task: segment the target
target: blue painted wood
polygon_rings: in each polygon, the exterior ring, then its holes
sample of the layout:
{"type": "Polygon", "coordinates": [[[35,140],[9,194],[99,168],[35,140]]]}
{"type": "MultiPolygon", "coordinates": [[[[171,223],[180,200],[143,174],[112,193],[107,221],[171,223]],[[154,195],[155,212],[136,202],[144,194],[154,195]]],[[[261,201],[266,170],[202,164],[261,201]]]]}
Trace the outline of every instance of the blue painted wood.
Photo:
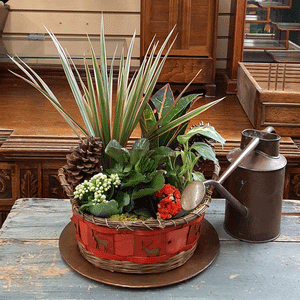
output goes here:
{"type": "Polygon", "coordinates": [[[172,286],[154,289],[136,290],[115,287],[95,282],[84,277],[71,270],[60,257],[58,246],[58,239],[61,232],[69,221],[71,215],[69,202],[65,200],[51,199],[19,199],[16,203],[0,231],[0,299],[147,299],[223,299],[299,299],[300,291],[300,245],[299,230],[300,220],[299,201],[285,201],[283,210],[284,214],[282,218],[282,236],[274,242],[259,244],[240,242],[228,236],[223,230],[224,210],[224,200],[214,200],[206,214],[206,218],[216,229],[219,235],[221,243],[220,252],[216,260],[207,270],[188,281],[172,286]]]}

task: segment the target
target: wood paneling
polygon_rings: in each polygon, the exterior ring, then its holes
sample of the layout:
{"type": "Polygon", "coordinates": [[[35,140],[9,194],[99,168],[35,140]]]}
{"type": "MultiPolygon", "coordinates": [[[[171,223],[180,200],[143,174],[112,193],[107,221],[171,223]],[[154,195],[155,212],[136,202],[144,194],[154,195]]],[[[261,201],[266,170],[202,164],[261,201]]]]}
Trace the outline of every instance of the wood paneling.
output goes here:
{"type": "MultiPolygon", "coordinates": [[[[46,31],[44,27],[45,26],[56,34],[83,35],[89,34],[92,35],[98,35],[100,31],[101,17],[101,13],[92,13],[80,12],[72,13],[56,12],[44,12],[22,11],[11,11],[8,17],[5,28],[4,33],[45,33],[46,31]]],[[[131,36],[135,31],[139,34],[140,15],[136,14],[129,15],[115,13],[117,14],[104,14],[105,33],[108,35],[127,35],[131,36]]]]}
{"type": "Polygon", "coordinates": [[[16,0],[10,0],[9,3],[12,10],[41,10],[72,11],[88,11],[92,12],[99,11],[106,11],[113,12],[117,11],[132,12],[140,12],[140,0],[130,0],[126,1],[122,0],[99,0],[95,1],[75,0],[77,1],[69,0],[46,0],[28,0],[24,1],[16,0]]]}
{"type": "MultiPolygon", "coordinates": [[[[50,38],[46,35],[45,40],[28,40],[27,36],[15,36],[6,37],[5,44],[7,52],[13,55],[17,55],[23,58],[26,58],[26,63],[37,64],[54,64],[61,65],[56,47],[50,38]],[[47,56],[51,58],[46,60],[47,56]],[[27,57],[35,57],[30,59],[27,57]]],[[[82,37],[58,36],[58,39],[65,50],[66,48],[70,55],[74,60],[75,64],[83,64],[83,59],[84,55],[88,60],[91,56],[91,52],[89,42],[86,36],[82,37]]],[[[131,37],[114,36],[110,37],[106,37],[106,46],[107,56],[108,60],[112,59],[114,53],[116,53],[116,57],[120,57],[123,48],[126,56],[131,39],[131,37]]],[[[139,62],[140,50],[140,38],[136,37],[132,53],[132,59],[136,61],[136,66],[139,62]]],[[[96,55],[100,55],[100,45],[98,36],[93,37],[89,37],[95,51],[96,55]]],[[[119,62],[115,61],[115,66],[117,66],[119,62]]]]}
{"type": "Polygon", "coordinates": [[[191,81],[199,70],[202,70],[193,83],[199,83],[203,84],[212,82],[214,63],[212,58],[191,59],[182,57],[177,57],[175,58],[169,57],[166,62],[162,73],[159,78],[160,82],[167,82],[180,83],[185,82],[187,83],[191,81]]]}
{"type": "Polygon", "coordinates": [[[174,37],[176,34],[176,39],[165,65],[159,78],[159,82],[167,82],[183,84],[189,83],[198,72],[199,70],[203,70],[194,82],[200,84],[205,85],[206,95],[211,96],[215,95],[215,73],[216,49],[218,0],[185,1],[179,0],[160,1],[158,0],[152,1],[142,0],[141,20],[142,24],[141,37],[141,56],[146,55],[146,50],[154,37],[156,41],[162,43],[172,28],[174,28],[174,37]]]}
{"type": "Polygon", "coordinates": [[[215,46],[215,27],[216,22],[215,17],[215,5],[217,1],[204,0],[198,1],[182,1],[176,0],[162,1],[157,0],[153,1],[143,1],[143,12],[142,17],[143,35],[142,54],[145,54],[147,48],[154,36],[156,40],[160,41],[162,43],[172,28],[176,25],[175,32],[178,36],[172,49],[170,52],[170,56],[174,55],[179,56],[212,56],[214,46],[215,46]]]}
{"type": "MultiPolygon", "coordinates": [[[[32,0],[26,1],[10,0],[11,11],[5,27],[5,35],[18,34],[22,34],[27,36],[28,33],[45,33],[44,24],[55,33],[75,36],[88,34],[91,35],[98,35],[100,20],[102,12],[104,16],[106,33],[117,38],[131,36],[135,29],[139,35],[140,25],[140,21],[139,17],[141,9],[140,0],[131,0],[127,1],[119,0],[76,1],[66,0],[62,1],[56,0],[45,1],[41,0],[32,0]]],[[[219,27],[217,48],[216,67],[220,69],[226,68],[227,58],[227,48],[218,49],[220,44],[219,39],[228,39],[228,26],[230,15],[230,9],[231,0],[223,0],[219,2],[219,27]],[[222,50],[222,56],[217,56],[222,50]]],[[[202,34],[209,29],[205,25],[206,20],[211,12],[207,8],[199,10],[195,9],[193,12],[201,24],[201,26],[194,24],[195,35],[192,40],[193,41],[200,39],[204,41],[202,34]]],[[[153,31],[157,33],[157,28],[161,30],[169,16],[166,10],[163,7],[170,1],[156,1],[157,5],[161,7],[162,14],[158,24],[158,28],[153,27],[153,31]]],[[[188,25],[186,17],[179,20],[173,14],[173,23],[183,24],[188,25]]],[[[135,57],[140,57],[140,47],[138,39],[135,48],[135,57]]],[[[182,40],[178,40],[177,45],[187,42],[185,33],[182,40]]],[[[108,49],[108,56],[113,56],[114,48],[108,49]]],[[[35,60],[34,63],[44,64],[44,60],[35,60]]],[[[183,2],[195,3],[195,1],[188,0],[183,2]]],[[[165,29],[166,33],[172,28],[166,27],[165,29]]],[[[80,54],[81,44],[77,49],[80,54]]],[[[134,66],[138,66],[138,61],[135,61],[134,66]]],[[[177,52],[176,56],[181,54],[174,48],[177,52]]],[[[11,53],[20,53],[20,51],[15,51],[11,53]]],[[[34,51],[34,47],[29,48],[34,51]]],[[[172,0],[174,4],[177,1],[172,0]]],[[[128,39],[126,42],[128,47],[128,39]]]]}

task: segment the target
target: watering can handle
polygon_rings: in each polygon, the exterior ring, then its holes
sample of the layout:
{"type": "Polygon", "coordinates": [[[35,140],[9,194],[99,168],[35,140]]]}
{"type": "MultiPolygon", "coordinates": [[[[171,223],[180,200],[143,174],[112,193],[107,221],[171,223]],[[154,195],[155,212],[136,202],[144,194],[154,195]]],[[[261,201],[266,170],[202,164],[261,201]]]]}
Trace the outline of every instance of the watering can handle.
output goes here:
{"type": "MultiPolygon", "coordinates": [[[[240,154],[230,165],[224,172],[221,176],[218,181],[218,183],[222,184],[228,177],[236,168],[241,161],[243,161],[245,157],[249,155],[257,146],[259,142],[259,138],[257,137],[255,138],[253,138],[251,142],[246,146],[240,154]]],[[[270,126],[262,130],[265,132],[272,133],[270,132],[275,132],[274,128],[270,126]]]]}
{"type": "Polygon", "coordinates": [[[275,129],[271,126],[270,126],[266,127],[266,128],[261,131],[263,132],[272,133],[276,133],[275,129]]]}
{"type": "MultiPolygon", "coordinates": [[[[213,185],[219,193],[227,199],[235,208],[242,216],[247,216],[248,211],[246,207],[243,205],[232,195],[222,186],[222,184],[228,177],[244,159],[247,156],[256,148],[260,141],[259,137],[254,137],[241,152],[239,155],[229,166],[223,173],[217,181],[211,180],[207,180],[205,183],[206,187],[208,185],[213,185]]],[[[270,133],[275,132],[275,131],[273,127],[269,126],[262,131],[265,132],[270,133]]]]}

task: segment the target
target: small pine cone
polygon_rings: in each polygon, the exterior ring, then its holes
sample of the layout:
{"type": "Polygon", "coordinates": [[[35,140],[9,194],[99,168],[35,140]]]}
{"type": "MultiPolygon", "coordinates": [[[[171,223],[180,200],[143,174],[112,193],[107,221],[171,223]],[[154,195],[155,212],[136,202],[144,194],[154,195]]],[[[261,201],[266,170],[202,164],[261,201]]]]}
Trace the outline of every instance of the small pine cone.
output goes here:
{"type": "Polygon", "coordinates": [[[89,180],[92,176],[102,171],[101,155],[102,151],[102,143],[99,138],[92,137],[88,137],[83,139],[81,143],[76,147],[71,148],[71,153],[66,156],[67,160],[67,165],[63,167],[65,172],[67,181],[74,187],[85,180],[89,180]]]}

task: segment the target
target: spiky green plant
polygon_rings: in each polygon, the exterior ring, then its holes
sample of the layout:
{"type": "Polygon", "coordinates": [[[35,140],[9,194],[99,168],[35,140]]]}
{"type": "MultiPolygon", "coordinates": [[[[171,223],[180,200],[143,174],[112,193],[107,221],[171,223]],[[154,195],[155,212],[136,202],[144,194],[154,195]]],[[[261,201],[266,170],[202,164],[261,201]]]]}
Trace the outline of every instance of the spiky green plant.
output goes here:
{"type": "Polygon", "coordinates": [[[64,118],[80,139],[82,135],[100,137],[104,147],[113,139],[117,140],[121,145],[125,146],[133,131],[136,127],[147,103],[151,96],[159,75],[172,45],[167,50],[166,47],[173,31],[172,30],[160,48],[158,49],[158,43],[151,43],[149,50],[134,77],[130,80],[129,75],[131,63],[132,52],[135,39],[135,33],[133,36],[126,57],[123,50],[120,58],[117,85],[116,104],[114,114],[113,112],[113,70],[115,62],[115,54],[112,60],[109,70],[107,62],[105,41],[103,19],[101,23],[100,44],[100,62],[97,58],[90,40],[89,43],[92,56],[92,72],[85,58],[84,61],[86,84],[82,78],[77,69],[70,56],[63,48],[53,33],[46,29],[49,35],[54,43],[59,54],[64,71],[75,100],[81,114],[84,123],[84,127],[79,124],[60,103],[49,87],[37,73],[23,61],[17,57],[11,57],[12,61],[24,72],[27,77],[22,76],[17,73],[10,71],[27,82],[43,94],[48,99],[64,118]],[[167,55],[162,56],[162,53],[166,48],[167,55]],[[157,49],[157,54],[154,55],[157,49]]]}
{"type": "Polygon", "coordinates": [[[126,57],[123,51],[119,61],[115,110],[113,111],[113,71],[116,58],[114,54],[109,70],[107,60],[103,20],[102,18],[100,37],[100,57],[98,61],[90,39],[89,43],[92,57],[91,69],[85,58],[84,63],[86,81],[84,81],[70,56],[63,48],[53,33],[46,29],[58,51],[65,74],[84,123],[82,127],[79,121],[75,120],[61,104],[49,87],[36,72],[18,57],[11,57],[12,61],[24,72],[27,77],[11,72],[27,82],[48,98],[53,105],[72,128],[80,139],[82,135],[99,137],[103,143],[104,150],[109,142],[114,139],[125,147],[133,131],[140,121],[143,136],[151,141],[151,146],[169,145],[186,126],[189,120],[208,108],[218,103],[221,99],[212,102],[193,110],[188,109],[197,95],[181,98],[183,91],[176,100],[164,93],[160,99],[161,103],[157,107],[159,117],[157,120],[148,104],[168,54],[175,40],[167,48],[173,29],[169,34],[159,49],[157,43],[152,42],[138,70],[131,80],[129,77],[132,53],[135,37],[134,33],[126,57]],[[162,55],[164,49],[166,54],[162,55]]]}

